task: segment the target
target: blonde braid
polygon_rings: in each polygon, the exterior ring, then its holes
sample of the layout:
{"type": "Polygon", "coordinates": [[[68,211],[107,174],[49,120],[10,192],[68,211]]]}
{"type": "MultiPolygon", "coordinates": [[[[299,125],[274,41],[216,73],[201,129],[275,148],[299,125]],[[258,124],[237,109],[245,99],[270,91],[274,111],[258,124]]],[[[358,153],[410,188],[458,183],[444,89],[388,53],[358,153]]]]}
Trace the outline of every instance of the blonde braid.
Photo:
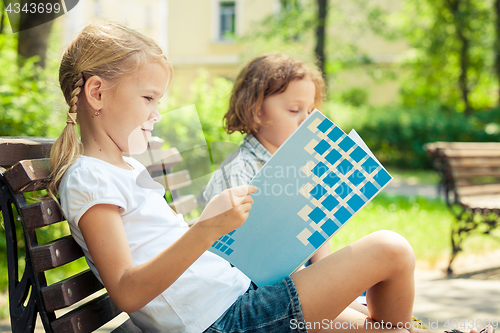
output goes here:
{"type": "Polygon", "coordinates": [[[71,98],[69,102],[70,109],[67,116],[67,124],[72,123],[70,124],[76,125],[77,108],[78,98],[83,86],[85,81],[84,79],[83,72],[80,72],[77,77],[77,82],[75,83],[75,87],[71,94],[71,98]]]}
{"type": "Polygon", "coordinates": [[[50,156],[51,166],[51,180],[47,186],[47,195],[53,199],[61,207],[55,195],[58,191],[59,184],[62,177],[70,165],[74,163],[83,150],[81,143],[76,134],[74,127],[75,124],[76,126],[78,97],[82,90],[85,80],[82,71],[77,76],[77,80],[74,85],[75,87],[71,93],[71,98],[69,102],[70,109],[67,114],[67,124],[72,124],[72,130],[66,126],[61,135],[56,141],[51,150],[50,156]]]}

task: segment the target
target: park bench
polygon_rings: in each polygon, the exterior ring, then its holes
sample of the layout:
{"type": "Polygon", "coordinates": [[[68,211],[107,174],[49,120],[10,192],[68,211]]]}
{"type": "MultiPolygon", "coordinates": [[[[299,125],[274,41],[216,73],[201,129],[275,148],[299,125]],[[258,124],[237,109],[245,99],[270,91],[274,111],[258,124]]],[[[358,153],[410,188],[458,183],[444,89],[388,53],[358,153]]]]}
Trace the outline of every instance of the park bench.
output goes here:
{"type": "Polygon", "coordinates": [[[490,234],[499,225],[500,219],[500,143],[452,142],[436,142],[424,145],[425,150],[432,161],[435,169],[439,171],[441,176],[440,188],[444,194],[445,200],[455,219],[451,229],[451,235],[452,253],[447,270],[448,274],[452,273],[451,265],[456,256],[462,249],[462,243],[465,238],[472,233],[490,234]]]}
{"type": "MultiPolygon", "coordinates": [[[[110,321],[122,312],[112,301],[101,284],[89,269],[48,286],[45,272],[59,267],[82,257],[84,253],[71,236],[67,235],[40,245],[37,236],[37,230],[53,227],[60,222],[66,223],[62,212],[54,200],[31,202],[30,197],[31,192],[45,189],[49,179],[50,169],[50,162],[48,158],[54,139],[49,138],[13,137],[0,137],[0,204],[5,228],[8,266],[10,320],[13,333],[34,331],[38,315],[46,332],[92,332],[110,321]],[[25,255],[20,246],[23,242],[25,246],[25,255]],[[22,272],[21,261],[26,263],[22,272]]],[[[197,206],[195,195],[180,196],[177,190],[192,183],[188,171],[172,172],[171,168],[183,160],[176,148],[165,150],[158,149],[162,145],[150,141],[150,146],[144,154],[133,156],[146,165],[148,170],[155,179],[166,185],[173,199],[169,204],[178,213],[186,214],[197,206]]],[[[117,333],[142,332],[129,319],[111,332],[117,333]]]]}

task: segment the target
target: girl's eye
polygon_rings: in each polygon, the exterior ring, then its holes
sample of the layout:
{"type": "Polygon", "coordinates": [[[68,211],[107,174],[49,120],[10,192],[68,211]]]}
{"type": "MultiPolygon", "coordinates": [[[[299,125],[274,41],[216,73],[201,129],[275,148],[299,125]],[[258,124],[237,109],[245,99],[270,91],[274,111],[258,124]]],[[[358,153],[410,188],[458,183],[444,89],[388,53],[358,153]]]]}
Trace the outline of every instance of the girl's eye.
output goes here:
{"type": "Polygon", "coordinates": [[[300,111],[296,110],[288,110],[293,113],[297,113],[300,111]]]}
{"type": "Polygon", "coordinates": [[[152,101],[153,99],[154,98],[147,96],[145,96],[143,97],[149,101],[152,101]]]}

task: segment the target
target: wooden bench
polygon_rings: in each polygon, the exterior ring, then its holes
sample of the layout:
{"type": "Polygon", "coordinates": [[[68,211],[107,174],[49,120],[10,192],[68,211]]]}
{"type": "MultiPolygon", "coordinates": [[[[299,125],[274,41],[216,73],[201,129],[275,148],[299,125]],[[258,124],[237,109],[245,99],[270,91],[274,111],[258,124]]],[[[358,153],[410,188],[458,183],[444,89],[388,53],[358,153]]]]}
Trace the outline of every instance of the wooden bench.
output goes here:
{"type": "MultiPolygon", "coordinates": [[[[46,272],[83,257],[83,253],[70,234],[43,244],[39,244],[36,230],[54,227],[65,219],[56,202],[52,200],[35,202],[29,198],[31,192],[45,189],[49,179],[50,169],[49,152],[54,139],[40,138],[28,138],[0,137],[0,203],[6,236],[9,286],[9,303],[12,332],[34,332],[38,315],[46,332],[92,332],[113,319],[121,312],[103,289],[102,285],[89,269],[47,286],[46,272]],[[25,261],[24,272],[18,263],[25,261]],[[19,247],[22,242],[26,247],[19,247]]],[[[152,175],[167,186],[172,195],[173,202],[169,203],[176,212],[184,214],[197,207],[195,195],[181,196],[177,193],[179,188],[189,185],[191,181],[187,171],[171,172],[171,168],[183,159],[176,149],[162,150],[151,143],[146,153],[136,157],[145,164],[152,175]]],[[[111,332],[141,332],[129,319],[111,332]]]]}
{"type": "Polygon", "coordinates": [[[458,252],[462,250],[461,246],[464,239],[471,233],[478,233],[489,234],[499,225],[500,219],[500,143],[450,142],[436,142],[423,145],[434,166],[441,173],[441,188],[448,206],[455,217],[451,230],[452,255],[448,267],[448,274],[452,273],[451,265],[458,252]]]}

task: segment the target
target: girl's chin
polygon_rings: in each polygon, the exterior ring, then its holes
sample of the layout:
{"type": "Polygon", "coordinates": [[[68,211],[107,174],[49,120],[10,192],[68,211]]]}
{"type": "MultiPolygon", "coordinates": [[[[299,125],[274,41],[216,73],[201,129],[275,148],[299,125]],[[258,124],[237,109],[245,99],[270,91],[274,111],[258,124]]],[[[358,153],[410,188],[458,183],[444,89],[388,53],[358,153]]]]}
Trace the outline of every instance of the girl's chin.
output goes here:
{"type": "Polygon", "coordinates": [[[129,147],[128,151],[127,153],[131,155],[136,155],[141,154],[145,152],[147,148],[147,145],[143,145],[141,146],[133,146],[129,147]]]}
{"type": "Polygon", "coordinates": [[[149,136],[143,133],[140,134],[142,135],[138,135],[129,137],[128,148],[128,154],[140,154],[147,150],[148,144],[148,139],[150,135],[149,136]]]}

